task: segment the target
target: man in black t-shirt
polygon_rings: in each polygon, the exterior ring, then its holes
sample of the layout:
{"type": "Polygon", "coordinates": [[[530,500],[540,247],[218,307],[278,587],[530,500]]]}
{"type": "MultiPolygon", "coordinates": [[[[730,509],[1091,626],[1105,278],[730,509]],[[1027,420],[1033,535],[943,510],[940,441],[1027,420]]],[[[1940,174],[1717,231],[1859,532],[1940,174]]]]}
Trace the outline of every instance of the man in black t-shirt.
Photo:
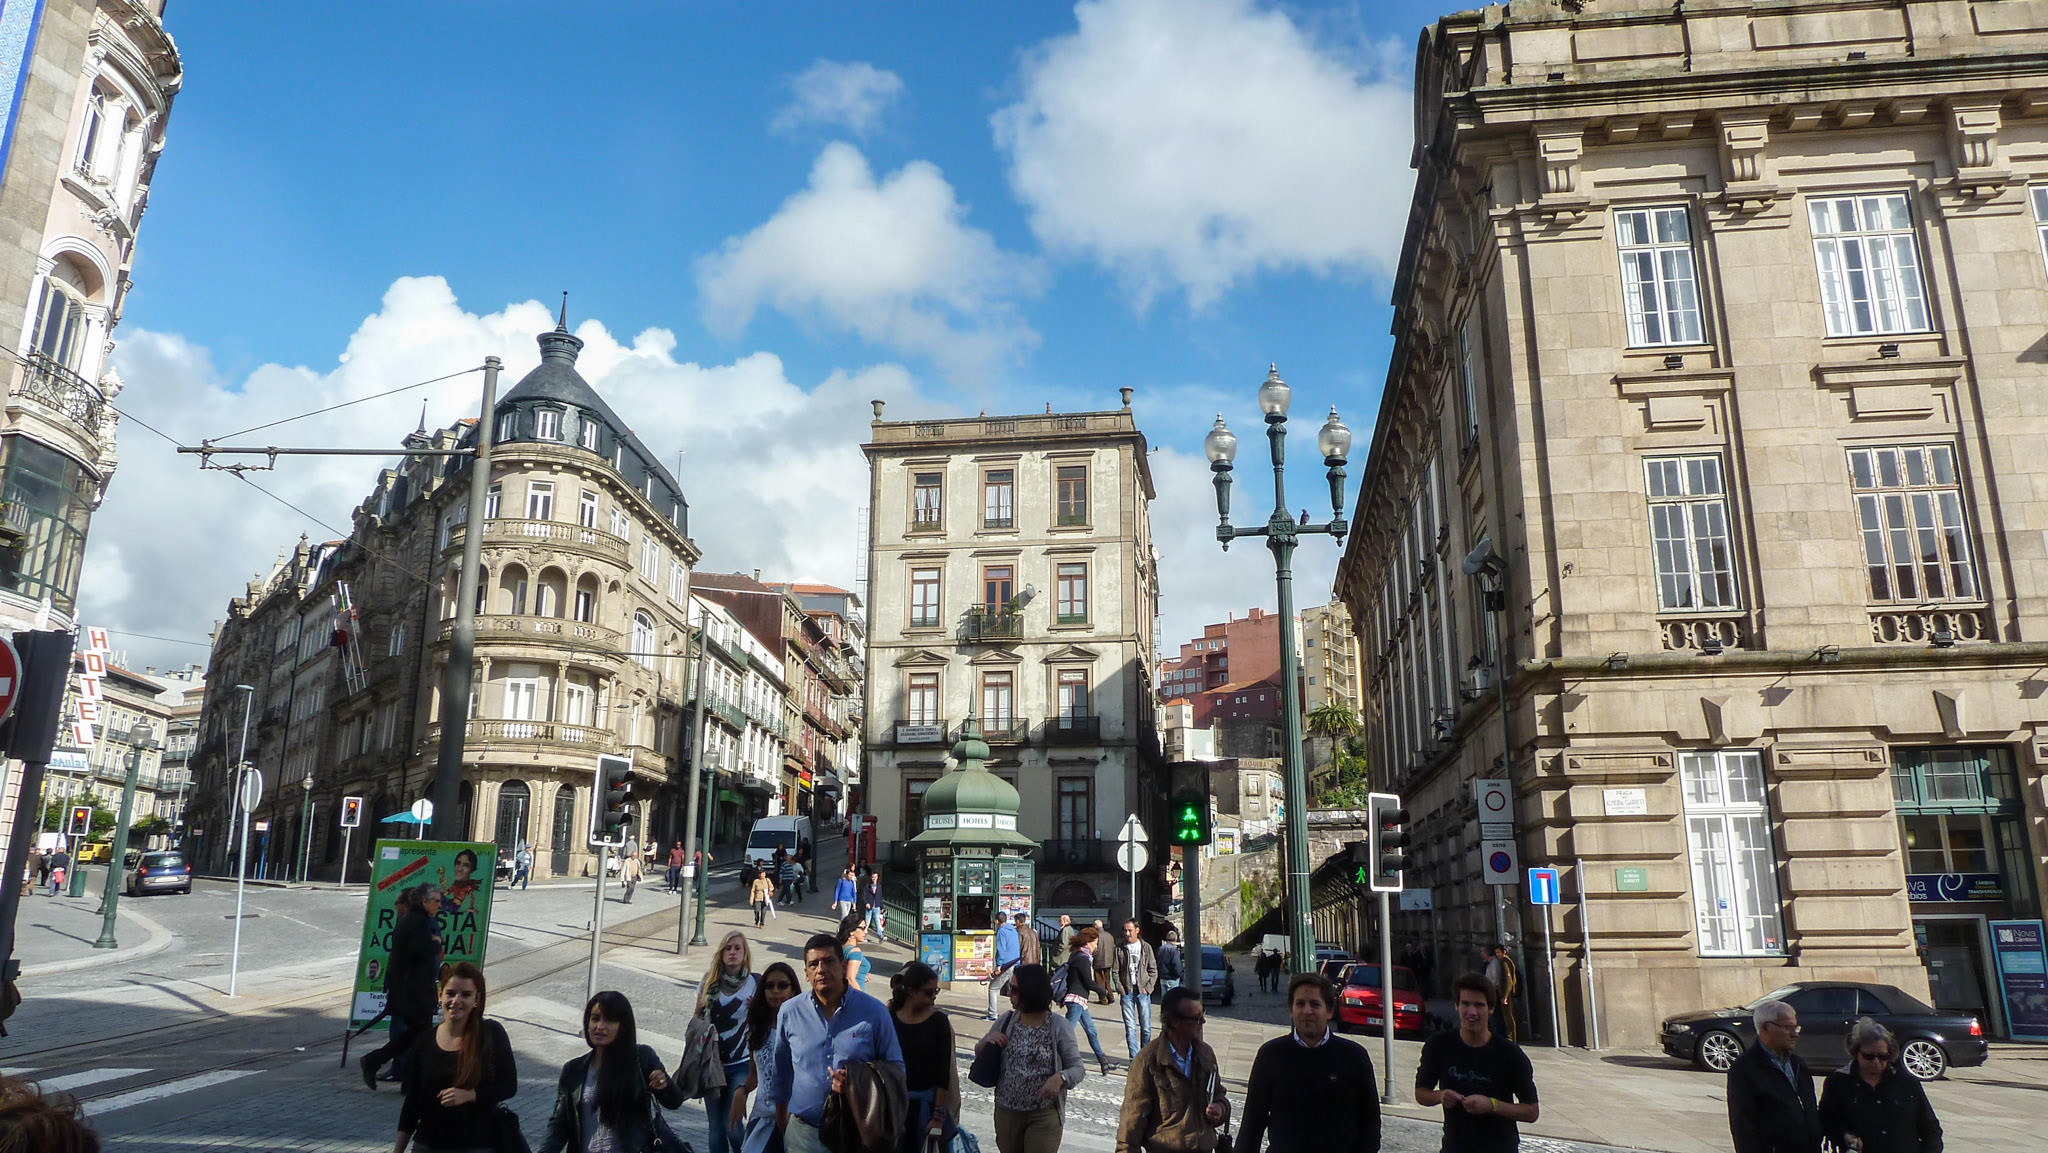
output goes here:
{"type": "Polygon", "coordinates": [[[1493,986],[1479,973],[1465,973],[1454,982],[1453,989],[1460,1029],[1439,1034],[1426,1041],[1418,1064],[1415,1096],[1419,1104],[1445,1107],[1442,1153],[1513,1153],[1519,1145],[1517,1122],[1535,1123],[1539,1113],[1531,1063],[1516,1044],[1491,1032],[1487,1021],[1494,1005],[1493,986]]]}

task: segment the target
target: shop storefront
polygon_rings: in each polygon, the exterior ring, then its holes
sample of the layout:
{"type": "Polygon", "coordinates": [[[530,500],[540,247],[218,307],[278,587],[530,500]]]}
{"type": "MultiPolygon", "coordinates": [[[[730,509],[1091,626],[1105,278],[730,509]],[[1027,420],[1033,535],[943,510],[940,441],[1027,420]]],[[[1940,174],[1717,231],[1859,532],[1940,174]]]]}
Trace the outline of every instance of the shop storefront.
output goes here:
{"type": "Polygon", "coordinates": [[[2004,746],[1963,746],[1942,748],[1893,748],[1892,782],[1906,864],[1908,896],[1917,951],[1928,972],[1933,1001],[1938,1008],[1976,1014],[1994,1037],[2011,1037],[1993,946],[1993,922],[2041,917],[2022,795],[2011,749],[2004,746]]]}

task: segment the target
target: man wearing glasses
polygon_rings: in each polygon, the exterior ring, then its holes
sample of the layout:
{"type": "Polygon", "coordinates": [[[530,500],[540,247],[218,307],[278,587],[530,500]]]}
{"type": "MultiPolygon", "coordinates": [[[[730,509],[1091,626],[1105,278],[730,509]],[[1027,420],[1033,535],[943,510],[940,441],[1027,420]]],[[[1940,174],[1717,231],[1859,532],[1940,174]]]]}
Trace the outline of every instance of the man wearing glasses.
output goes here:
{"type": "Polygon", "coordinates": [[[1198,991],[1179,986],[1166,994],[1162,1006],[1163,1032],[1140,1050],[1130,1064],[1117,1134],[1116,1153],[1214,1153],[1219,1144],[1218,1131],[1228,1120],[1229,1108],[1221,1086],[1215,1053],[1202,1039],[1205,1017],[1198,991]]]}
{"type": "Polygon", "coordinates": [[[1756,1006],[1753,1016],[1758,1038],[1728,1070],[1726,1098],[1735,1153],[1820,1153],[1821,1132],[1811,1073],[1795,1050],[1800,1032],[1795,1010],[1784,1001],[1768,1000],[1756,1006]]]}

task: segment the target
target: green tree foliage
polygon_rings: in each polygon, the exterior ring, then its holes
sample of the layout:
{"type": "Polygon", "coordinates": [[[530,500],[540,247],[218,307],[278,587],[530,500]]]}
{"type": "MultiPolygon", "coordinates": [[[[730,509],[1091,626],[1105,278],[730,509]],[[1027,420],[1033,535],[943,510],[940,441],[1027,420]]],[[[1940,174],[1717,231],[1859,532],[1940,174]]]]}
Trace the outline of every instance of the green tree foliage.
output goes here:
{"type": "Polygon", "coordinates": [[[1310,736],[1333,740],[1350,737],[1358,731],[1358,718],[1345,704],[1333,701],[1324,704],[1311,711],[1305,719],[1307,731],[1310,736]]]}
{"type": "Polygon", "coordinates": [[[1329,782],[1313,800],[1313,807],[1329,809],[1364,808],[1371,785],[1367,758],[1361,745],[1356,740],[1348,740],[1332,751],[1332,760],[1335,771],[1329,778],[1329,782]]]}
{"type": "Polygon", "coordinates": [[[68,834],[70,811],[74,804],[89,805],[93,810],[90,840],[109,840],[119,819],[117,813],[105,805],[97,795],[87,794],[83,796],[52,798],[46,802],[37,826],[38,831],[54,831],[68,834]]]}

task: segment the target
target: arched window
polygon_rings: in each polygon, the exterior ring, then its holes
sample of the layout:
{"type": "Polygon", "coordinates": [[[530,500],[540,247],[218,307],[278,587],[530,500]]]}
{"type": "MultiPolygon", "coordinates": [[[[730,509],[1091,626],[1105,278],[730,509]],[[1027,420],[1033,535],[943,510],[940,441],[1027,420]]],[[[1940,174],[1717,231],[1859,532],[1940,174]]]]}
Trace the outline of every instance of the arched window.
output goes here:
{"type": "Polygon", "coordinates": [[[80,370],[87,329],[86,301],[89,294],[82,278],[72,264],[60,258],[44,280],[34,329],[31,335],[31,351],[73,372],[80,370]]]}
{"type": "Polygon", "coordinates": [[[578,580],[574,601],[573,619],[583,623],[595,623],[599,591],[599,581],[594,574],[586,574],[578,580]]]}
{"type": "Polygon", "coordinates": [[[644,667],[652,670],[655,666],[656,631],[652,618],[643,611],[636,611],[633,618],[632,639],[633,659],[644,667]]]}
{"type": "Polygon", "coordinates": [[[526,570],[518,565],[508,565],[501,574],[499,585],[498,611],[513,615],[525,615],[528,593],[528,580],[526,570]]]}
{"type": "Polygon", "coordinates": [[[559,618],[563,615],[567,586],[567,577],[560,569],[549,567],[541,571],[534,592],[534,615],[559,618]]]}

